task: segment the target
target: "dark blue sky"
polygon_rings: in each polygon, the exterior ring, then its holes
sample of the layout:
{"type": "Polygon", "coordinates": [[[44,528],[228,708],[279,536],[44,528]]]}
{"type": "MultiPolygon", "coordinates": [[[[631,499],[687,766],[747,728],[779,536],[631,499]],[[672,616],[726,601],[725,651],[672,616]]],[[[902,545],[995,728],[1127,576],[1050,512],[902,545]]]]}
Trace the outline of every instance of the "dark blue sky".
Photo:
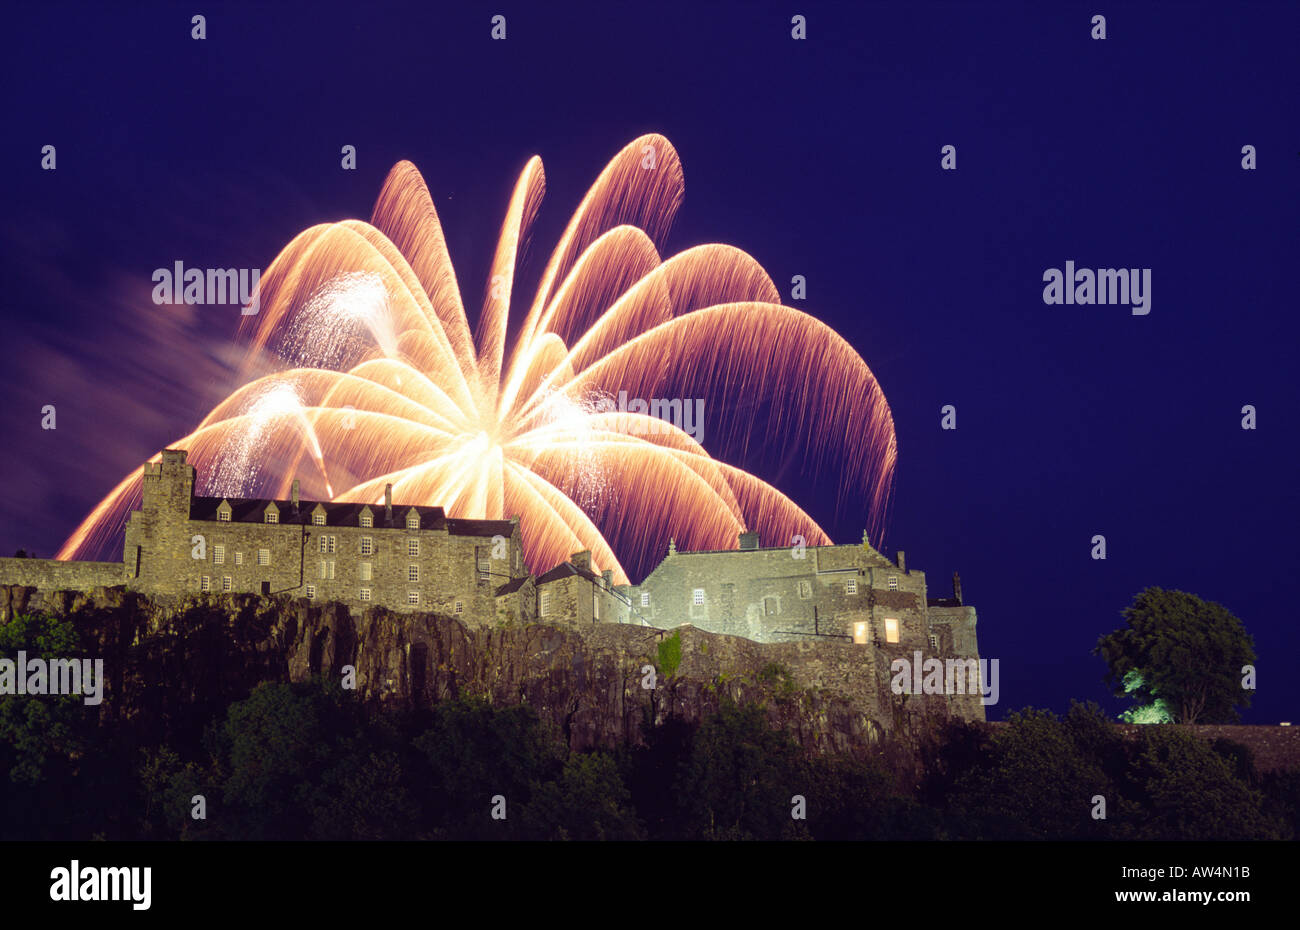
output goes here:
{"type": "MultiPolygon", "coordinates": [[[[672,140],[685,166],[686,196],[666,252],[717,240],[749,251],[787,294],[792,274],[808,279],[806,309],[854,344],[880,380],[896,420],[900,458],[885,550],[903,549],[941,595],[955,569],[980,617],[980,652],[1001,662],[1002,713],[1028,703],[1063,710],[1069,697],[1105,699],[1101,662],[1088,652],[1143,586],[1179,588],[1228,605],[1256,638],[1261,684],[1248,723],[1300,718],[1289,677],[1300,650],[1294,606],[1297,585],[1296,260],[1300,245],[1299,4],[1195,4],[798,4],[503,4],[433,12],[433,5],[41,6],[7,11],[3,47],[3,339],[9,376],[0,424],[0,546],[49,553],[127,470],[195,423],[232,385],[221,380],[238,316],[220,309],[179,331],[140,289],[152,270],[178,259],[202,266],[264,267],[295,234],[313,223],[368,216],[386,170],[399,158],[414,160],[432,189],[467,303],[476,304],[510,189],[528,155],[544,158],[548,188],[526,273],[533,277],[594,174],[630,139],[653,130],[672,140]],[[1081,267],[1152,268],[1151,314],[1136,317],[1124,306],[1045,306],[1042,273],[1069,260],[1081,267]],[[489,40],[489,15],[507,15],[508,40],[489,40]],[[358,146],[358,171],[339,170],[341,144],[358,146]],[[58,430],[39,430],[39,408],[57,404],[58,430]],[[791,13],[808,16],[808,40],[790,39],[791,13]],[[57,171],[38,170],[42,145],[57,145],[57,171]],[[207,15],[207,40],[190,40],[190,15],[207,15]],[[940,171],[942,145],[957,146],[958,170],[940,171]],[[942,405],[957,407],[957,431],[939,430],[942,405]],[[181,336],[195,355],[150,351],[181,336]],[[1090,17],[1106,14],[1108,39],[1091,40],[1090,17]],[[1241,430],[1242,405],[1258,407],[1258,430],[1241,430]],[[1256,146],[1259,170],[1241,170],[1242,145],[1256,146]],[[1090,559],[1090,539],[1105,534],[1109,558],[1090,559]],[[103,452],[105,431],[131,437],[103,452]]],[[[742,464],[775,480],[842,542],[861,538],[861,509],[836,510],[832,477],[782,471],[779,449],[742,464]]]]}

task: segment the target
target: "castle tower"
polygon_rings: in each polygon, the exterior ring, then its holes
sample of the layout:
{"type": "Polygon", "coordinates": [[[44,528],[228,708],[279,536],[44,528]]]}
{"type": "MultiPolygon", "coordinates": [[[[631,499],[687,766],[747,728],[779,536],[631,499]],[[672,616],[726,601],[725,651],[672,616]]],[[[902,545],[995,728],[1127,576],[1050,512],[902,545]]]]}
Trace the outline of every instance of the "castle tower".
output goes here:
{"type": "Polygon", "coordinates": [[[146,464],[142,480],[142,510],[172,517],[189,519],[196,472],[194,466],[186,463],[187,451],[167,449],[162,452],[161,462],[156,464],[146,464]]]}

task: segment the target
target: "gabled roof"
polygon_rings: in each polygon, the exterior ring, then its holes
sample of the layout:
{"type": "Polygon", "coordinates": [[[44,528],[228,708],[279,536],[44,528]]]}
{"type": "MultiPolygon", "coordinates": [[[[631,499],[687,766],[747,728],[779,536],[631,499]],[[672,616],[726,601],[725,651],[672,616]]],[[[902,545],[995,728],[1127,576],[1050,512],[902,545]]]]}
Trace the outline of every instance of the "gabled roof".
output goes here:
{"type": "Polygon", "coordinates": [[[576,567],[571,562],[564,562],[548,571],[537,579],[537,586],[567,577],[576,575],[603,587],[604,583],[603,578],[586,569],[576,567]]]}
{"type": "Polygon", "coordinates": [[[513,593],[517,591],[525,585],[529,580],[529,576],[525,575],[511,580],[498,588],[495,593],[496,598],[513,593]]]}

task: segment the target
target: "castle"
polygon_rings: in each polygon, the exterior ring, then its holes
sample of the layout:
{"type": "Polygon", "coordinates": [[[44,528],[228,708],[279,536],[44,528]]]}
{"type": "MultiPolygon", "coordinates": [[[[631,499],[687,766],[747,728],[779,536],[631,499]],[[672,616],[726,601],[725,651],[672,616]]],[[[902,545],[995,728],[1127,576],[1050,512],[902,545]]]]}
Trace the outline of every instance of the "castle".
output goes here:
{"type": "MultiPolygon", "coordinates": [[[[930,597],[924,572],[908,569],[903,551],[892,561],[872,548],[865,535],[861,544],[763,548],[756,533],[740,533],[737,550],[679,552],[670,540],[666,556],[639,585],[614,585],[611,571],[597,572],[587,551],[537,576],[524,563],[519,519],[499,520],[449,518],[441,507],[394,505],[389,484],[383,505],[300,501],[296,479],[288,500],[214,498],[194,495],[196,471],[184,450],[165,450],[159,463],[144,466],[141,509],[130,514],[122,562],[61,561],[17,558],[0,558],[0,585],[26,586],[45,591],[125,586],[160,599],[227,593],[284,595],[345,604],[355,611],[378,605],[397,611],[442,613],[479,627],[507,623],[586,627],[600,623],[621,623],[668,629],[687,624],[706,632],[735,635],[761,643],[849,643],[874,646],[873,663],[884,672],[896,658],[911,661],[915,653],[965,662],[978,659],[975,609],[963,603],[959,578],[954,574],[952,597],[930,597]]],[[[984,719],[978,698],[966,712],[984,719]]]]}

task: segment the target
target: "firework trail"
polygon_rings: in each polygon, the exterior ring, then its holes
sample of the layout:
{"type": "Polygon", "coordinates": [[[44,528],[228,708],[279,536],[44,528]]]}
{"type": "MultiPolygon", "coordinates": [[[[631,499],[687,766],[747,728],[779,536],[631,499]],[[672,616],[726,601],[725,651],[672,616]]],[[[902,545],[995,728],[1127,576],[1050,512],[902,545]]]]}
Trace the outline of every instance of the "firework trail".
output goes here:
{"type": "MultiPolygon", "coordinates": [[[[770,277],[748,254],[724,244],[699,245],[662,261],[659,253],[685,189],[680,160],[666,137],[651,134],[632,141],[605,167],[583,199],[546,264],[533,299],[509,338],[518,256],[541,203],[545,182],[540,158],[528,160],[507,206],[476,331],[472,331],[432,197],[414,165],[401,161],[389,172],[368,223],[352,220],[310,227],[290,242],[261,277],[258,315],[244,318],[246,383],[215,407],[193,432],[174,441],[199,469],[200,494],[230,497],[285,496],[292,478],[300,475],[309,497],[378,503],[390,482],[395,501],[443,506],[451,516],[497,519],[519,514],[530,567],[542,571],[584,548],[622,584],[628,580],[622,564],[645,565],[671,535],[686,549],[734,549],[740,530],[757,529],[767,545],[786,545],[795,533],[816,545],[831,541],[812,519],[779,490],[708,451],[685,430],[609,403],[611,397],[705,399],[711,445],[743,459],[754,446],[796,454],[809,471],[835,468],[843,503],[869,513],[872,539],[880,538],[897,451],[890,409],[870,369],[852,347],[817,319],[782,305],[770,277]],[[269,356],[279,366],[269,374],[251,374],[269,356]]],[[[68,538],[57,558],[87,558],[114,542],[140,497],[140,469],[126,476],[68,538]]]]}

